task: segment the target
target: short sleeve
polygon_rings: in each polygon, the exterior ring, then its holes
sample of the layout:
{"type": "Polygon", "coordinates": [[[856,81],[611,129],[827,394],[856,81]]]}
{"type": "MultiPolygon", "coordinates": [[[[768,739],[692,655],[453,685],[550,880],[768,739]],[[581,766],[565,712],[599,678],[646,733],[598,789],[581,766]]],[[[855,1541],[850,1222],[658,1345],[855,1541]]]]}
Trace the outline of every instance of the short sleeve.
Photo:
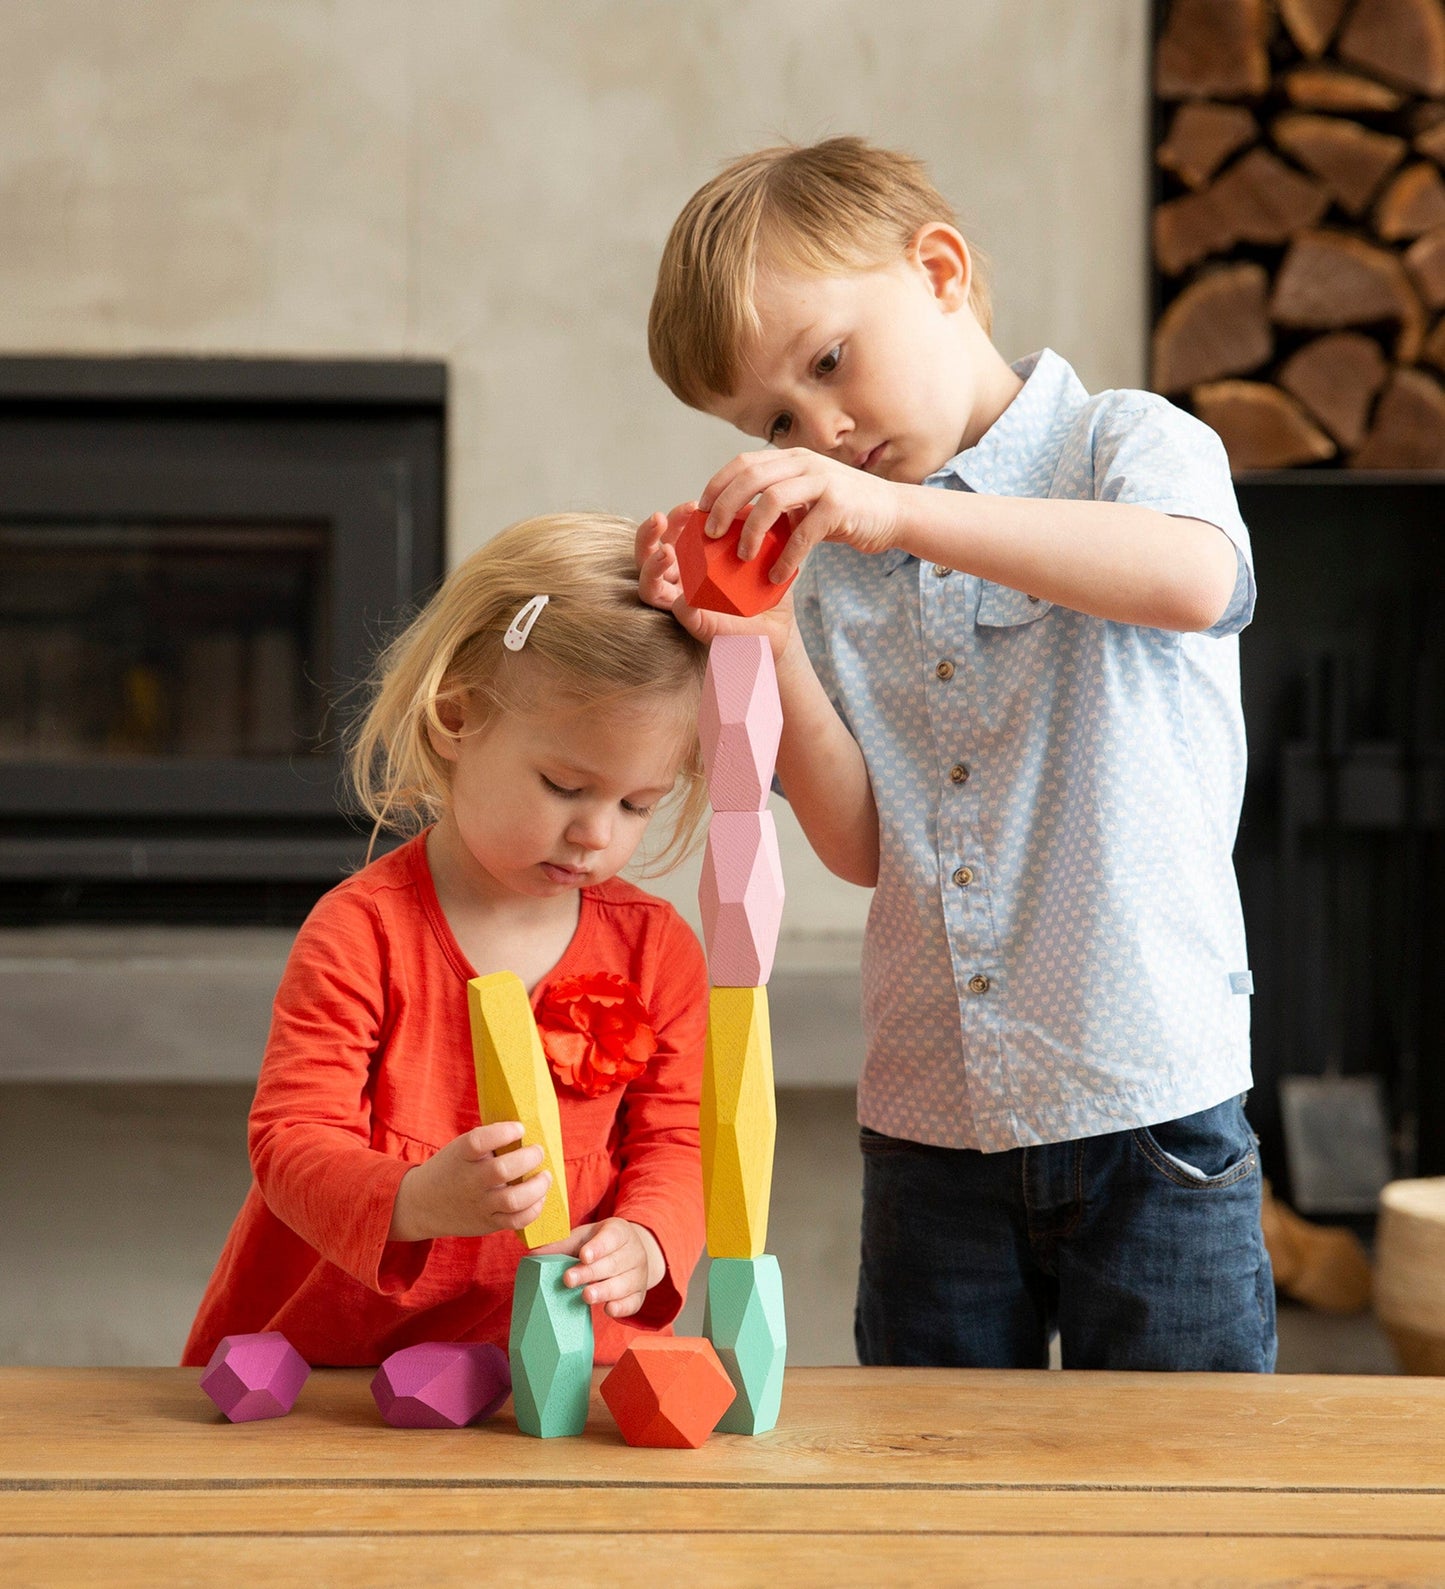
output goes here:
{"type": "Polygon", "coordinates": [[[1104,393],[1091,408],[1093,425],[1092,448],[1095,499],[1143,506],[1174,516],[1194,518],[1215,525],[1229,538],[1236,551],[1236,581],[1228,605],[1217,623],[1203,633],[1213,636],[1235,635],[1249,623],[1254,611],[1256,591],[1249,535],[1239,511],[1225,450],[1217,434],[1201,421],[1156,394],[1134,391],[1104,393]]]}

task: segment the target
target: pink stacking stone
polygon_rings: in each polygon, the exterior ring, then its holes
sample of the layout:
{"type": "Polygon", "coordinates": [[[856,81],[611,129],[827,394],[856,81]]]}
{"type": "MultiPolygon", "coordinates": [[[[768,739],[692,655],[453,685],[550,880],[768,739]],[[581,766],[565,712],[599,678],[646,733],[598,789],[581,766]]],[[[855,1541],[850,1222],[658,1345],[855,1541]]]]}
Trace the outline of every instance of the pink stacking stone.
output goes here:
{"type": "Polygon", "coordinates": [[[459,1428],[493,1415],[512,1391],[508,1355],[492,1343],[418,1343],[389,1355],[382,1364],[371,1382],[371,1391],[383,1419],[392,1426],[406,1428],[459,1428]]]}
{"type": "Polygon", "coordinates": [[[766,807],[782,728],[782,716],[770,643],[764,636],[731,635],[717,637],[711,644],[699,717],[699,730],[711,803],[715,811],[756,812],[766,807]]]}
{"type": "Polygon", "coordinates": [[[281,1332],[272,1331],[227,1336],[220,1341],[200,1379],[201,1388],[232,1423],[279,1417],[290,1412],[311,1368],[281,1332]]]}
{"type": "Polygon", "coordinates": [[[772,969],[785,894],[775,823],[770,811],[717,812],[711,820],[699,887],[699,897],[711,984],[721,987],[759,987],[767,983],[772,969]]]}

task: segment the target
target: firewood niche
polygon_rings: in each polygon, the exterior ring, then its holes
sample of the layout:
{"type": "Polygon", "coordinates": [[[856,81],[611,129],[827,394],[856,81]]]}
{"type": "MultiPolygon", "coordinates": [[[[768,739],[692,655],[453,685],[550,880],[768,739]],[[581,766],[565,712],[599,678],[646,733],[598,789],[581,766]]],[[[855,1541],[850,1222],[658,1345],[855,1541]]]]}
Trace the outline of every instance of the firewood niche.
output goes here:
{"type": "Polygon", "coordinates": [[[1445,462],[1445,0],[1159,0],[1154,64],[1157,180],[1152,226],[1156,313],[1152,344],[1152,385],[1217,429],[1236,472],[1325,464],[1365,469],[1439,470],[1445,462]]]}

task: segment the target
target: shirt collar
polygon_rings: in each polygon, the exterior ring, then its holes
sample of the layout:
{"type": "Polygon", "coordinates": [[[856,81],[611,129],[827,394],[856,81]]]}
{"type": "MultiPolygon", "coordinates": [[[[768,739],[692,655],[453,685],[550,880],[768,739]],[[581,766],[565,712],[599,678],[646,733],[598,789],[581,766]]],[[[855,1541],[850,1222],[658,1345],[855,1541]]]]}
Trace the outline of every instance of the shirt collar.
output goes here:
{"type": "MultiPolygon", "coordinates": [[[[957,454],[924,480],[923,484],[986,494],[1047,497],[1070,426],[1089,395],[1070,365],[1054,351],[1047,348],[1018,360],[1011,367],[1024,383],[1016,397],[974,446],[957,454]]],[[[890,574],[913,555],[896,547],[881,556],[883,574],[890,574]]]]}
{"type": "Polygon", "coordinates": [[[1017,361],[1012,368],[1024,383],[1020,392],[975,445],[954,456],[923,483],[931,485],[950,485],[986,494],[1047,496],[1069,428],[1079,410],[1088,400],[1088,394],[1068,362],[1048,348],[1017,361]]]}

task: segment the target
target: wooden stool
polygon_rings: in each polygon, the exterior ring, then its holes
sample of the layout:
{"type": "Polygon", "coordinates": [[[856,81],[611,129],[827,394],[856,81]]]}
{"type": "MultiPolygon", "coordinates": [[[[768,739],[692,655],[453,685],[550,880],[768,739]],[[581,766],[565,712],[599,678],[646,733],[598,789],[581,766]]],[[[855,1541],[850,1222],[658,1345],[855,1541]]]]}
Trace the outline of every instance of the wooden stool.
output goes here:
{"type": "Polygon", "coordinates": [[[1382,1189],[1376,1243],[1375,1309],[1406,1374],[1445,1375],[1445,1177],[1395,1181],[1382,1189]]]}

